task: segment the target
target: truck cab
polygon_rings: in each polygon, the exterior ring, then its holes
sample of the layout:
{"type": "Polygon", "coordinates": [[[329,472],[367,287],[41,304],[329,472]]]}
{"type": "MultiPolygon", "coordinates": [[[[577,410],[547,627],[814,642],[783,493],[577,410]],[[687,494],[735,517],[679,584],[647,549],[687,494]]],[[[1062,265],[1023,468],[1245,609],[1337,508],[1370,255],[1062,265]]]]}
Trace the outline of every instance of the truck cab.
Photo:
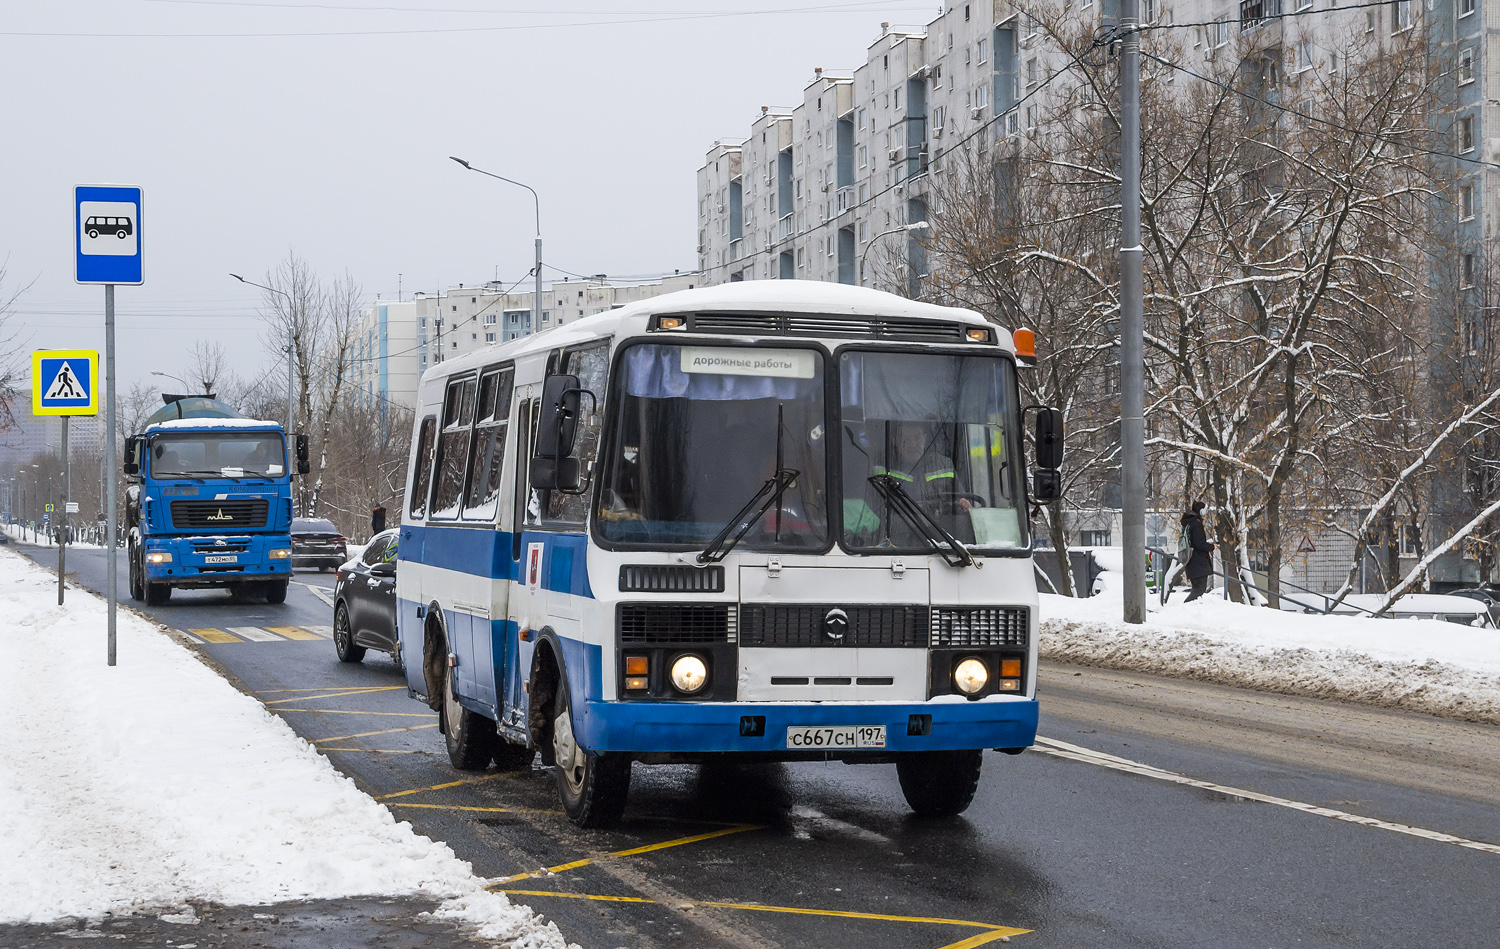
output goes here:
{"type": "Polygon", "coordinates": [[[292,572],[291,522],[292,518],[291,468],[306,472],[306,436],[295,436],[292,457],[283,427],[275,422],[249,419],[223,403],[207,397],[164,397],[169,403],[149,419],[142,431],[127,440],[124,471],[129,482],[126,493],[130,592],[134,599],[156,605],[166,602],[175,587],[220,587],[238,596],[263,595],[270,604],[284,602],[292,572]]]}

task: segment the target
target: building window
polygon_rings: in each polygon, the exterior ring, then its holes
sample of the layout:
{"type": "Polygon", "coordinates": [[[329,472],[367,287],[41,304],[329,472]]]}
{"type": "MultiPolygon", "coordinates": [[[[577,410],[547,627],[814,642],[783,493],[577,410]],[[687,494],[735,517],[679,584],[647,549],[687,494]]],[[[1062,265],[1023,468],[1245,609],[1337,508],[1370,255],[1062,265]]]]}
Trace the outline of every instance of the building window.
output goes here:
{"type": "Polygon", "coordinates": [[[1038,59],[1035,57],[1028,59],[1026,67],[1027,88],[1030,89],[1036,86],[1039,80],[1039,72],[1038,59]]]}
{"type": "Polygon", "coordinates": [[[1464,116],[1459,119],[1458,127],[1459,133],[1459,153],[1465,153],[1473,150],[1475,145],[1474,126],[1474,120],[1472,116],[1464,116]]]}
{"type": "Polygon", "coordinates": [[[1151,23],[1155,21],[1156,17],[1156,4],[1155,0],[1140,0],[1139,9],[1139,19],[1141,23],[1151,23]]]}
{"type": "Polygon", "coordinates": [[[1459,84],[1467,84],[1473,82],[1473,48],[1466,48],[1460,52],[1457,71],[1459,84]]]}
{"type": "Polygon", "coordinates": [[[1464,329],[1465,345],[1469,355],[1477,355],[1480,348],[1481,336],[1478,323],[1472,320],[1465,322],[1464,329]]]}
{"type": "Polygon", "coordinates": [[[1310,42],[1304,41],[1298,44],[1296,48],[1296,71],[1299,73],[1312,69],[1313,65],[1312,58],[1312,46],[1310,42]]]}
{"type": "Polygon", "coordinates": [[[1471,220],[1474,216],[1474,190],[1472,184],[1465,184],[1460,187],[1459,193],[1460,220],[1471,220]]]}
{"type": "Polygon", "coordinates": [[[1397,0],[1393,5],[1393,20],[1392,33],[1400,32],[1410,28],[1413,24],[1414,10],[1413,0],[1397,0]]]}
{"type": "Polygon", "coordinates": [[[1208,31],[1209,45],[1211,49],[1217,49],[1227,45],[1230,34],[1229,21],[1222,18],[1209,25],[1208,31]]]}
{"type": "Polygon", "coordinates": [[[487,343],[495,343],[495,332],[486,332],[485,339],[487,343]]]}
{"type": "Polygon", "coordinates": [[[1464,288],[1470,288],[1474,286],[1475,274],[1475,255],[1472,253],[1464,253],[1461,259],[1461,286],[1464,288]]]}
{"type": "Polygon", "coordinates": [[[1027,105],[1026,114],[1026,128],[1033,131],[1037,125],[1037,107],[1035,104],[1027,105]]]}
{"type": "Polygon", "coordinates": [[[859,162],[859,168],[865,168],[868,166],[868,150],[867,146],[861,145],[858,150],[859,162]]]}
{"type": "Polygon", "coordinates": [[[984,64],[987,60],[987,42],[984,38],[977,41],[977,60],[979,64],[984,64]]]}
{"type": "Polygon", "coordinates": [[[1296,5],[1296,9],[1300,11],[1303,10],[1311,9],[1313,5],[1313,0],[1297,0],[1296,5]]]}
{"type": "Polygon", "coordinates": [[[457,306],[452,304],[451,308],[452,312],[456,312],[457,310],[457,306]]]}
{"type": "Polygon", "coordinates": [[[1080,546],[1091,547],[1106,547],[1111,546],[1111,530],[1086,530],[1080,532],[1080,546]]]}
{"type": "Polygon", "coordinates": [[[1459,17],[1463,17],[1473,13],[1475,10],[1475,0],[1458,0],[1459,17]]]}
{"type": "Polygon", "coordinates": [[[487,313],[484,318],[484,323],[487,325],[493,325],[496,321],[496,315],[493,313],[487,313]]]}
{"type": "Polygon", "coordinates": [[[1366,33],[1373,33],[1375,29],[1375,25],[1376,19],[1374,9],[1367,9],[1365,14],[1366,18],[1366,33]]]}

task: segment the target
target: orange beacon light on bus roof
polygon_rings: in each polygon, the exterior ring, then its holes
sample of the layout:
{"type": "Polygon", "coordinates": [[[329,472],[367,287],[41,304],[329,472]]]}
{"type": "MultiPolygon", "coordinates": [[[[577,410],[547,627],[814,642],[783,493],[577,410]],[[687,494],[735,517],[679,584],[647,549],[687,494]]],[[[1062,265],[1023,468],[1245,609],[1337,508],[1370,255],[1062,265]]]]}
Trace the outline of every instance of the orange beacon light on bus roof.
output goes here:
{"type": "Polygon", "coordinates": [[[1024,328],[1016,328],[1012,334],[1016,357],[1022,363],[1026,365],[1035,365],[1037,360],[1035,348],[1035,336],[1032,330],[1024,328]]]}

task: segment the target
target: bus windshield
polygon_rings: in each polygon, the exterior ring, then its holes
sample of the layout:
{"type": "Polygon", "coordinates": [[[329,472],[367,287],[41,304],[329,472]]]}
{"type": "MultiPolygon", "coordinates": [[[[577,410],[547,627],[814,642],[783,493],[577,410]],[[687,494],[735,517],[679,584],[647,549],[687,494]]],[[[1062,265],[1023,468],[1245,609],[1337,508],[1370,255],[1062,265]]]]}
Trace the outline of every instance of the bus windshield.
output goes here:
{"type": "Polygon", "coordinates": [[[1022,494],[1022,470],[1015,382],[1011,362],[997,356],[845,350],[840,356],[843,545],[851,550],[920,551],[932,548],[931,532],[903,507],[899,494],[905,495],[952,537],[980,554],[987,549],[1030,548],[1022,494]]]}
{"type": "Polygon", "coordinates": [[[603,451],[596,529],[601,540],[620,546],[690,549],[707,545],[772,480],[779,468],[797,474],[744,536],[742,546],[752,549],[821,549],[828,545],[824,355],[818,348],[701,346],[649,343],[632,346],[624,353],[611,402],[617,415],[611,439],[603,451]]]}
{"type": "Polygon", "coordinates": [[[274,433],[257,432],[228,434],[188,433],[158,436],[152,440],[150,448],[150,476],[157,479],[188,478],[198,479],[217,478],[275,478],[285,475],[285,457],[282,438],[274,433]]]}

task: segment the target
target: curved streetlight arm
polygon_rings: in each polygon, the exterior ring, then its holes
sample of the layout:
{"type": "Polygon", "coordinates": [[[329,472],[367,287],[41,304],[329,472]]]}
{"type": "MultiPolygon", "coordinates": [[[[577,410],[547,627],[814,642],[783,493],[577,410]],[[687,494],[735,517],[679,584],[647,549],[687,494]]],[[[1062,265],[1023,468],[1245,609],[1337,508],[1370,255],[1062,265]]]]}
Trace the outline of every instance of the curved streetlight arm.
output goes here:
{"type": "Polygon", "coordinates": [[[859,279],[861,287],[864,282],[865,261],[869,250],[883,237],[899,233],[929,229],[930,225],[927,221],[917,221],[886,230],[876,235],[868,241],[860,256],[859,279]]]}
{"type": "Polygon", "coordinates": [[[532,194],[534,201],[536,217],[536,234],[540,236],[539,196],[532,187],[521,182],[475,167],[465,160],[454,156],[448,157],[466,169],[484,175],[524,188],[532,194]]]}
{"type": "Polygon", "coordinates": [[[191,386],[188,382],[180,377],[160,371],[152,370],[149,374],[156,376],[160,376],[173,379],[181,383],[185,387],[191,386]]]}
{"type": "Polygon", "coordinates": [[[288,375],[287,388],[287,419],[284,434],[289,448],[293,435],[295,407],[294,402],[294,384],[293,361],[294,348],[293,331],[295,304],[290,294],[285,291],[251,281],[237,274],[228,274],[243,283],[273,293],[279,294],[286,298],[288,307],[287,371],[288,375]]]}

